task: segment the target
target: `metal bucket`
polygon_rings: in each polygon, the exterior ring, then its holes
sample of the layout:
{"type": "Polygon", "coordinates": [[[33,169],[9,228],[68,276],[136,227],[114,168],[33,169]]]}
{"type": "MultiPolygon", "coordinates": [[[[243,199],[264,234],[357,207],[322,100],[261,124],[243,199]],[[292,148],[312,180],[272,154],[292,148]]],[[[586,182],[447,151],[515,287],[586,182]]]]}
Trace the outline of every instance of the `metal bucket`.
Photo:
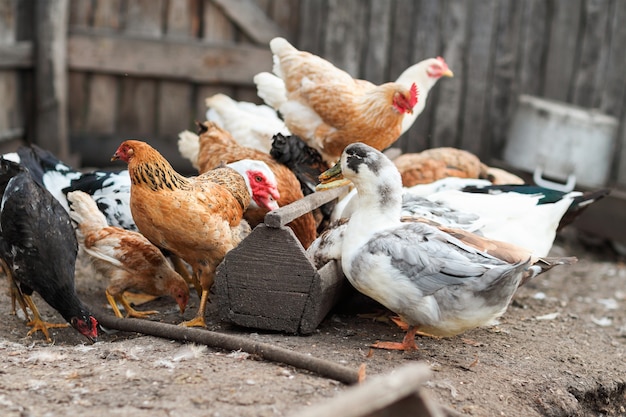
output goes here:
{"type": "Polygon", "coordinates": [[[513,167],[529,172],[534,172],[539,179],[544,175],[556,180],[572,182],[573,177],[576,183],[588,187],[601,187],[605,185],[609,177],[618,127],[618,119],[596,111],[564,103],[526,95],[521,95],[509,132],[508,139],[504,154],[504,160],[513,167]]]}

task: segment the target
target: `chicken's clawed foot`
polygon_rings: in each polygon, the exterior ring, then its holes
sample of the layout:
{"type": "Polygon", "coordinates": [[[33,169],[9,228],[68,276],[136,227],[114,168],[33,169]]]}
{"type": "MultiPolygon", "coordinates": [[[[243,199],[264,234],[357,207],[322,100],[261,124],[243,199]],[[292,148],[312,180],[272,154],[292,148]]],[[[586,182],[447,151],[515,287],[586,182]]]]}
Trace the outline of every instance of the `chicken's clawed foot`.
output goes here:
{"type": "Polygon", "coordinates": [[[206,307],[208,300],[209,290],[203,290],[198,311],[195,317],[191,320],[180,323],[181,326],[192,327],[206,327],[205,316],[206,307]]]}
{"type": "Polygon", "coordinates": [[[23,297],[24,300],[29,307],[33,314],[33,319],[27,322],[27,325],[33,327],[27,334],[28,337],[37,331],[41,331],[44,335],[48,343],[53,342],[49,334],[48,329],[53,328],[65,328],[70,326],[66,323],[51,323],[43,321],[39,313],[37,308],[32,300],[30,296],[24,294],[23,297]]]}
{"type": "Polygon", "coordinates": [[[145,311],[141,311],[135,310],[125,298],[123,295],[119,295],[115,296],[110,293],[108,289],[105,292],[107,299],[113,310],[116,317],[121,318],[125,317],[123,316],[117,305],[118,300],[122,305],[126,312],[126,317],[141,318],[145,318],[151,315],[159,313],[155,310],[145,311]]]}

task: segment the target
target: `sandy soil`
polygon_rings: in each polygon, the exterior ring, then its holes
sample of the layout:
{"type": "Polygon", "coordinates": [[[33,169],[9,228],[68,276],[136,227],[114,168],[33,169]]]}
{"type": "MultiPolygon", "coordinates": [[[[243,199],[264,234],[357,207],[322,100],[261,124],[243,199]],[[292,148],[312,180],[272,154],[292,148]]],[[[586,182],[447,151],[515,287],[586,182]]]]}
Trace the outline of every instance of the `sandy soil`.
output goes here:
{"type": "MultiPolygon", "coordinates": [[[[521,289],[497,327],[477,329],[449,339],[418,338],[419,351],[410,353],[370,351],[369,344],[376,340],[401,340],[403,334],[391,323],[358,315],[372,311],[372,304],[347,301],[324,320],[315,334],[304,337],[237,328],[219,320],[214,302],[207,316],[209,330],[234,334],[326,359],[356,369],[365,362],[368,376],[383,374],[415,360],[427,363],[434,373],[424,388],[437,403],[470,416],[601,416],[626,415],[626,265],[606,247],[590,249],[569,234],[554,245],[553,255],[578,255],[579,264],[550,271],[521,289]]],[[[54,344],[46,344],[40,334],[28,336],[23,315],[12,315],[6,280],[0,280],[0,356],[0,408],[5,416],[54,416],[58,415],[123,416],[284,416],[342,394],[347,385],[285,365],[269,362],[243,352],[220,350],[136,334],[113,333],[103,335],[98,343],[90,345],[72,329],[54,329],[54,344]]],[[[104,283],[82,269],[77,279],[80,296],[92,305],[105,306],[104,283]]],[[[173,301],[163,299],[144,306],[162,311],[153,319],[176,323],[182,320],[173,301]]],[[[60,321],[60,316],[36,298],[47,320],[60,321]]],[[[193,298],[184,318],[193,317],[198,300],[193,298]]]]}

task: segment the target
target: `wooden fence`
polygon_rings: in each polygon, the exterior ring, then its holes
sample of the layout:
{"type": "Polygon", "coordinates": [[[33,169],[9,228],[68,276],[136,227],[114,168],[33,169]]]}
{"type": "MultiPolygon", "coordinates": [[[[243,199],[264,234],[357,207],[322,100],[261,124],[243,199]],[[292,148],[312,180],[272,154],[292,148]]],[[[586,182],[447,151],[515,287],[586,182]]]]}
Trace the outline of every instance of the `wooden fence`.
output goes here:
{"type": "Polygon", "coordinates": [[[237,99],[259,102],[252,81],[253,74],[271,69],[271,56],[266,45],[273,36],[285,36],[298,47],[320,55],[354,75],[378,83],[394,79],[408,66],[424,58],[440,55],[448,62],[456,77],[441,80],[431,92],[426,109],[415,124],[398,142],[406,153],[436,146],[455,146],[470,150],[487,162],[500,159],[518,94],[529,94],[600,110],[621,120],[611,179],[613,187],[626,187],[626,134],[623,129],[626,73],[626,1],[611,0],[0,0],[0,139],[8,146],[16,141],[33,141],[61,155],[92,166],[103,166],[121,139],[132,137],[151,141],[181,170],[191,167],[179,157],[176,147],[177,133],[205,116],[204,98],[221,91],[237,99]]]}

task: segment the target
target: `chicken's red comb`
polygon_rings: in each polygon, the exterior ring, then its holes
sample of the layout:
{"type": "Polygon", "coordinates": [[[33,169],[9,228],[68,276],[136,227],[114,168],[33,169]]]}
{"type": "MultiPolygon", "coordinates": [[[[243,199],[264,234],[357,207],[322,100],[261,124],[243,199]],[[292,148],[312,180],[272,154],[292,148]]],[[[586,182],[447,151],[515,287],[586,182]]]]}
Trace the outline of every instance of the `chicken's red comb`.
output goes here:
{"type": "Polygon", "coordinates": [[[418,101],[418,89],[416,84],[414,83],[413,82],[410,88],[410,95],[409,104],[412,109],[417,103],[418,101]]]}
{"type": "Polygon", "coordinates": [[[444,70],[444,71],[448,69],[448,66],[446,62],[443,57],[439,56],[436,59],[440,62],[444,70]]]}

